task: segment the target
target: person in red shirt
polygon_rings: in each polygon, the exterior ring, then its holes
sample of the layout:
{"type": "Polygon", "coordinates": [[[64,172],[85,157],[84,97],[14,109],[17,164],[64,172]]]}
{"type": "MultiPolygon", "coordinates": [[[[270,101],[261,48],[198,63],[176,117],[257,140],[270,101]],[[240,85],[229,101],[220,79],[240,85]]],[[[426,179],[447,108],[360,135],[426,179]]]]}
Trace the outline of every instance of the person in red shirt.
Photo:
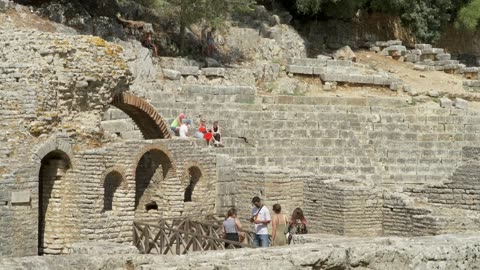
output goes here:
{"type": "Polygon", "coordinates": [[[206,140],[207,146],[210,146],[210,142],[213,136],[211,129],[207,129],[206,125],[206,121],[205,119],[201,119],[200,126],[198,129],[198,132],[202,134],[203,134],[203,138],[206,140]]]}

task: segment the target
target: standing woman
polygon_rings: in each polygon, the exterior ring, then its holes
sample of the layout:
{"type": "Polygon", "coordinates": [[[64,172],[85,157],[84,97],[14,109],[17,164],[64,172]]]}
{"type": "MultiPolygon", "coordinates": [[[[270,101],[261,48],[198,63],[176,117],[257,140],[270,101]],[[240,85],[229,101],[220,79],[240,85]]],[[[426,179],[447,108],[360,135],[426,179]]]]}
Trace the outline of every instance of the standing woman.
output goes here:
{"type": "Polygon", "coordinates": [[[272,219],[272,246],[282,246],[287,245],[287,240],[286,235],[285,233],[289,223],[287,216],[281,213],[281,208],[280,204],[274,204],[273,206],[273,210],[275,214],[275,215],[272,219]]]}
{"type": "Polygon", "coordinates": [[[307,221],[304,216],[303,212],[301,208],[297,208],[293,211],[289,225],[289,230],[288,228],[289,233],[288,240],[288,244],[290,244],[293,236],[295,234],[306,234],[308,233],[307,226],[307,221]]]}
{"type": "MultiPolygon", "coordinates": [[[[226,240],[234,241],[239,242],[239,230],[240,232],[242,230],[242,226],[239,219],[237,217],[237,212],[235,208],[231,208],[227,213],[227,217],[223,223],[223,228],[226,240]]],[[[225,248],[228,248],[230,245],[230,243],[225,243],[225,248]]]]}

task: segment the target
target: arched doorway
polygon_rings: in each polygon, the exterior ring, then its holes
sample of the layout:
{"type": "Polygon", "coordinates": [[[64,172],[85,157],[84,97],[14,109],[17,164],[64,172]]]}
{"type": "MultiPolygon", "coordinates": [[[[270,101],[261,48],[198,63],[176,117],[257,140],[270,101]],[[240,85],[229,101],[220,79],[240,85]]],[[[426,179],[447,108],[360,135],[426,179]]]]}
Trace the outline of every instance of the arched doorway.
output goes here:
{"type": "Polygon", "coordinates": [[[199,168],[195,166],[193,166],[188,169],[187,177],[188,179],[187,186],[184,193],[184,202],[191,202],[192,200],[193,193],[196,185],[199,181],[202,176],[202,174],[199,168]]]}
{"type": "Polygon", "coordinates": [[[145,140],[146,139],[155,139],[172,138],[169,132],[169,128],[155,109],[155,108],[143,99],[128,93],[123,93],[114,97],[111,104],[126,113],[135,123],[140,130],[145,140]]]}
{"type": "Polygon", "coordinates": [[[160,185],[168,178],[172,176],[173,172],[172,167],[173,167],[171,158],[164,151],[156,149],[151,149],[143,154],[137,165],[135,176],[135,217],[158,217],[160,214],[163,199],[161,195],[160,185]]]}
{"type": "Polygon", "coordinates": [[[65,239],[66,233],[64,221],[64,199],[67,187],[66,183],[68,172],[71,168],[71,163],[70,159],[66,153],[60,150],[55,150],[47,154],[41,161],[41,165],[39,173],[39,183],[38,238],[38,255],[51,254],[60,254],[65,253],[65,239]]]}

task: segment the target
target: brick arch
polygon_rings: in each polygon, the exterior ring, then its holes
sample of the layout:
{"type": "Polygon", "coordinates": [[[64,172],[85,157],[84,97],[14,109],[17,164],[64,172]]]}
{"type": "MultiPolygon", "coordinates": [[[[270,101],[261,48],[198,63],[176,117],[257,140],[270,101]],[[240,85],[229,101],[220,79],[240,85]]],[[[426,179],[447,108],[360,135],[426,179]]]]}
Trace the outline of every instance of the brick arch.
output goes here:
{"type": "Polygon", "coordinates": [[[145,139],[162,139],[171,138],[168,128],[163,119],[158,113],[155,108],[143,99],[128,93],[121,93],[113,98],[111,104],[126,113],[136,124],[139,128],[145,139]]]}

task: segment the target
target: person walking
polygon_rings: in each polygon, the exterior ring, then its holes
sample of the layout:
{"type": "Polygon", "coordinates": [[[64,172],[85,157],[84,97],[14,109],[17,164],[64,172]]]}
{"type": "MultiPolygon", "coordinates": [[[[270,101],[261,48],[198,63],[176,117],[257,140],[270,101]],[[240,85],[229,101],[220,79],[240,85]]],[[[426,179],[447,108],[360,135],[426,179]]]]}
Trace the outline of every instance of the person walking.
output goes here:
{"type": "Polygon", "coordinates": [[[269,247],[269,242],[268,225],[271,221],[270,214],[268,208],[263,205],[261,200],[258,196],[254,196],[252,200],[253,208],[250,217],[250,222],[254,224],[254,236],[253,243],[255,247],[269,247]]]}
{"type": "Polygon", "coordinates": [[[273,207],[273,211],[275,215],[273,216],[272,221],[272,246],[282,246],[287,245],[287,241],[286,232],[288,229],[288,223],[289,225],[288,217],[281,212],[281,205],[279,204],[274,204],[273,207]]]}
{"type": "MultiPolygon", "coordinates": [[[[242,229],[242,226],[240,221],[237,216],[237,212],[235,208],[231,208],[227,213],[227,217],[223,223],[223,230],[225,235],[225,239],[228,240],[233,241],[240,242],[239,233],[242,229]]],[[[228,248],[230,245],[230,243],[225,243],[225,248],[228,248]]],[[[240,246],[234,245],[238,248],[240,246]]]]}

